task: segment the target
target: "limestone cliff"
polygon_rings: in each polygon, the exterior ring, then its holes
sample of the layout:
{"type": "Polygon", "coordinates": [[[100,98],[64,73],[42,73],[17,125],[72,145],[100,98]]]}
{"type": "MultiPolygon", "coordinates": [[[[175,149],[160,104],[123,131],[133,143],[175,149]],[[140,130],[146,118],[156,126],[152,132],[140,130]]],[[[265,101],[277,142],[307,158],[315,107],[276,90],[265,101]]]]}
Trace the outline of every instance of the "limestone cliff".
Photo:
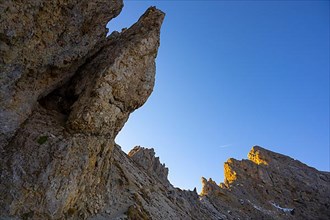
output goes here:
{"type": "Polygon", "coordinates": [[[225,182],[218,186],[214,181],[203,179],[202,195],[173,187],[167,178],[168,170],[151,149],[136,147],[127,155],[113,141],[128,119],[130,113],[144,104],[153,90],[155,75],[155,63],[164,13],[153,7],[149,8],[134,25],[120,33],[114,32],[107,38],[106,23],[119,14],[123,6],[122,0],[55,0],[15,1],[0,1],[0,209],[0,219],[329,219],[329,189],[330,173],[318,171],[288,157],[268,151],[259,147],[254,147],[249,154],[249,160],[238,161],[231,159],[225,163],[225,182]]]}
{"type": "Polygon", "coordinates": [[[224,183],[217,185],[214,181],[203,179],[202,197],[206,197],[218,210],[226,210],[230,219],[234,218],[253,219],[329,219],[330,215],[330,173],[319,171],[289,157],[256,146],[251,149],[248,155],[249,159],[240,161],[234,159],[230,159],[224,164],[225,178],[224,183]]]}
{"type": "Polygon", "coordinates": [[[159,43],[160,28],[165,14],[155,8],[149,8],[133,26],[120,33],[114,32],[107,38],[105,26],[110,19],[118,15],[123,5],[121,0],[112,0],[78,1],[74,0],[44,1],[40,0],[31,2],[17,1],[1,1],[0,39],[1,43],[0,120],[1,182],[0,215],[27,218],[85,218],[103,210],[111,194],[105,193],[109,188],[114,145],[114,138],[127,120],[130,113],[142,105],[152,92],[155,72],[155,60],[159,43]]]}

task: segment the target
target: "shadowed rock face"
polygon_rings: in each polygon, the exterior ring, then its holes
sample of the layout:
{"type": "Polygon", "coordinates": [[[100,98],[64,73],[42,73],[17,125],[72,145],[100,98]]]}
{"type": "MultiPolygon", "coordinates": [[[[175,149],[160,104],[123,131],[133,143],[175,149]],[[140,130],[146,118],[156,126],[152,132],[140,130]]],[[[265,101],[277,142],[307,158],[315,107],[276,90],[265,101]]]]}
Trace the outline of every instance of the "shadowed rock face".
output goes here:
{"type": "Polygon", "coordinates": [[[45,0],[23,1],[15,1],[7,0],[0,2],[0,70],[1,74],[0,83],[0,149],[5,146],[20,126],[32,112],[38,100],[69,80],[76,72],[79,67],[85,62],[87,58],[92,56],[105,44],[107,31],[105,27],[108,21],[119,14],[123,6],[122,0],[57,0],[51,1],[45,0]]]}
{"type": "Polygon", "coordinates": [[[154,149],[135,147],[127,156],[113,141],[128,119],[130,113],[144,104],[153,90],[155,75],[155,63],[164,13],[153,7],[149,8],[133,26],[119,33],[115,32],[106,38],[106,22],[119,14],[123,5],[121,0],[59,0],[51,1],[38,0],[34,1],[0,1],[0,141],[0,219],[199,219],[330,219],[329,208],[329,193],[330,174],[316,170],[290,158],[255,146],[248,155],[249,160],[238,161],[230,158],[225,164],[225,181],[218,186],[214,181],[203,178],[202,194],[173,187],[167,179],[168,170],[155,155],[154,149]]]}
{"type": "Polygon", "coordinates": [[[122,7],[122,1],[96,1],[35,1],[28,3],[17,1],[1,1],[1,88],[0,92],[1,100],[0,118],[1,128],[1,149],[0,215],[34,219],[85,218],[103,210],[110,195],[106,193],[112,181],[109,177],[115,137],[127,120],[131,112],[143,105],[153,90],[155,75],[155,60],[159,44],[160,28],[165,14],[155,8],[149,8],[133,26],[120,33],[114,32],[107,38],[105,25],[112,18],[118,15],[122,7]]]}
{"type": "Polygon", "coordinates": [[[148,174],[157,178],[165,185],[169,185],[170,184],[168,180],[168,168],[164,166],[166,165],[160,163],[159,157],[155,157],[155,152],[153,148],[151,149],[144,148],[139,146],[135,146],[128,154],[128,156],[135,162],[145,170],[149,173],[148,174]]]}

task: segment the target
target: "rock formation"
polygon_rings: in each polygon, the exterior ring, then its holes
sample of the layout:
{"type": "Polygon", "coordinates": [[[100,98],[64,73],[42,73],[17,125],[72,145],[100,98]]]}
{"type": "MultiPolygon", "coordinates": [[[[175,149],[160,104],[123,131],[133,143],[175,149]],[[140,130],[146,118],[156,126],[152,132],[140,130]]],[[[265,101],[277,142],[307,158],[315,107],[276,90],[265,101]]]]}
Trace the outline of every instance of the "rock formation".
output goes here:
{"type": "Polygon", "coordinates": [[[330,215],[330,173],[319,171],[289,157],[255,146],[248,154],[248,160],[238,161],[234,159],[230,159],[224,164],[225,178],[224,183],[217,185],[214,181],[203,179],[202,197],[207,197],[211,203],[220,210],[227,210],[228,218],[260,219],[329,219],[330,215]]]}
{"type": "Polygon", "coordinates": [[[1,79],[0,84],[0,99],[1,103],[0,116],[0,149],[4,148],[20,126],[31,114],[35,108],[38,100],[47,95],[68,81],[86,61],[102,48],[106,40],[107,31],[105,27],[108,21],[119,14],[123,6],[122,0],[97,0],[93,1],[83,0],[59,0],[49,1],[45,0],[25,1],[17,1],[9,0],[0,2],[0,60],[1,79]]]}
{"type": "Polygon", "coordinates": [[[159,158],[160,157],[155,157],[155,153],[153,147],[152,149],[148,149],[138,146],[134,148],[128,153],[129,157],[140,166],[142,167],[142,169],[147,171],[148,175],[153,176],[157,178],[164,184],[169,184],[168,177],[168,168],[165,167],[165,164],[161,164],[159,158]]]}
{"type": "Polygon", "coordinates": [[[154,149],[135,147],[127,156],[113,140],[128,119],[130,113],[144,104],[153,90],[155,73],[155,63],[164,13],[153,7],[149,8],[135,24],[119,33],[114,31],[108,38],[105,24],[119,14],[123,6],[122,0],[54,0],[16,1],[0,1],[0,207],[0,219],[330,219],[329,207],[330,201],[330,174],[316,170],[290,158],[255,146],[249,154],[249,160],[238,161],[231,159],[225,163],[225,181],[218,186],[214,181],[203,179],[203,189],[200,196],[196,191],[183,190],[173,187],[167,178],[168,170],[155,155],[154,149]]]}
{"type": "Polygon", "coordinates": [[[105,26],[110,19],[118,15],[122,7],[122,1],[97,0],[93,1],[40,1],[28,3],[17,1],[1,1],[1,90],[0,97],[1,147],[1,183],[0,214],[7,216],[31,217],[43,219],[48,218],[56,219],[60,218],[77,217],[85,218],[102,210],[110,194],[105,193],[110,182],[109,176],[114,145],[114,139],[128,118],[130,113],[142,105],[151,93],[154,85],[155,61],[159,44],[159,33],[164,14],[155,8],[149,8],[136,24],[121,33],[114,32],[108,38],[105,26]]]}

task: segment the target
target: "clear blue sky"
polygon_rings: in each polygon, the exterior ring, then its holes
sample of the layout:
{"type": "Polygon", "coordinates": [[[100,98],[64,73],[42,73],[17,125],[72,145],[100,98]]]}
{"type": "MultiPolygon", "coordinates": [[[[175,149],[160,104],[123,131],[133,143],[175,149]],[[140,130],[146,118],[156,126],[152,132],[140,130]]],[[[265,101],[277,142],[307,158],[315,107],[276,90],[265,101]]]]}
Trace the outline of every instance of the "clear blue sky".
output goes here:
{"type": "Polygon", "coordinates": [[[157,59],[156,85],[153,93],[145,105],[133,113],[116,140],[126,152],[137,145],[155,148],[156,154],[170,169],[169,180],[176,186],[186,189],[201,188],[200,177],[211,177],[219,183],[223,181],[223,163],[230,157],[244,159],[253,145],[259,145],[274,151],[288,155],[318,169],[329,171],[329,17],[329,1],[166,1],[162,1],[125,1],[125,6],[120,16],[112,21],[109,27],[111,31],[131,26],[148,7],[154,5],[165,12],[166,16],[161,33],[161,45],[157,59]]]}

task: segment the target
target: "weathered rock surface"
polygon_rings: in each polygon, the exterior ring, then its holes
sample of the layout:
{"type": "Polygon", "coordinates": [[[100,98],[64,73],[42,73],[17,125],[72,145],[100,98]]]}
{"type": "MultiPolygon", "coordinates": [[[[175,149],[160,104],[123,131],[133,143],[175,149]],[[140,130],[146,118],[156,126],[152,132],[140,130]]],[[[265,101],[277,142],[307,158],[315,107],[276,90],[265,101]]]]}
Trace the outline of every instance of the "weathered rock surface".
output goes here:
{"type": "Polygon", "coordinates": [[[255,146],[251,150],[248,155],[249,160],[245,160],[239,161],[234,159],[230,159],[224,164],[225,176],[224,183],[217,185],[214,181],[203,179],[202,197],[206,197],[219,210],[227,210],[229,219],[241,218],[246,219],[330,219],[330,173],[319,171],[289,157],[255,146]]]}
{"type": "Polygon", "coordinates": [[[8,0],[0,2],[0,70],[1,74],[0,83],[0,150],[5,146],[16,131],[32,112],[36,105],[37,101],[70,79],[84,62],[101,48],[106,39],[106,23],[119,14],[123,6],[122,0],[52,0],[16,1],[8,0]]]}
{"type": "Polygon", "coordinates": [[[106,22],[120,12],[123,1],[35,1],[31,3],[16,1],[1,1],[1,100],[0,118],[1,126],[1,149],[0,216],[37,219],[86,218],[103,210],[110,195],[105,193],[112,179],[109,179],[111,163],[113,157],[114,139],[128,118],[130,113],[139,107],[147,100],[153,89],[155,72],[155,60],[159,43],[160,28],[165,14],[155,8],[149,8],[139,21],[130,28],[120,33],[114,32],[106,39],[106,22]],[[39,48],[39,42],[44,46],[39,48]]]}
{"type": "Polygon", "coordinates": [[[330,173],[318,171],[288,157],[255,146],[249,154],[249,160],[238,161],[230,158],[225,164],[225,181],[218,186],[214,181],[203,179],[203,189],[200,196],[196,191],[183,190],[173,187],[167,178],[168,170],[155,155],[154,149],[135,147],[127,156],[113,140],[127,121],[131,112],[143,105],[153,90],[155,75],[155,63],[164,13],[152,7],[145,12],[136,24],[120,33],[115,32],[106,38],[106,22],[119,14],[123,5],[122,0],[101,0],[11,1],[0,1],[0,209],[0,219],[199,219],[330,219],[329,207],[330,201],[330,173]]]}
{"type": "MultiPolygon", "coordinates": [[[[145,169],[130,157],[120,150],[120,147],[116,145],[114,151],[110,169],[111,171],[109,178],[111,182],[107,190],[108,200],[107,204],[103,211],[92,217],[91,219],[212,219],[208,210],[203,204],[199,202],[199,197],[196,191],[187,191],[176,188],[166,182],[160,181],[158,176],[154,174],[150,175],[150,168],[145,169]]],[[[149,158],[145,159],[144,165],[149,160],[149,164],[153,161],[158,161],[155,157],[149,158]]],[[[139,151],[147,151],[149,150],[140,148],[139,151]]]]}
{"type": "Polygon", "coordinates": [[[153,148],[149,149],[138,146],[135,146],[128,154],[128,156],[135,162],[145,170],[146,170],[148,174],[157,178],[165,185],[166,185],[170,184],[168,180],[168,168],[165,167],[165,164],[161,164],[159,158],[160,157],[155,157],[155,152],[153,148]]]}

